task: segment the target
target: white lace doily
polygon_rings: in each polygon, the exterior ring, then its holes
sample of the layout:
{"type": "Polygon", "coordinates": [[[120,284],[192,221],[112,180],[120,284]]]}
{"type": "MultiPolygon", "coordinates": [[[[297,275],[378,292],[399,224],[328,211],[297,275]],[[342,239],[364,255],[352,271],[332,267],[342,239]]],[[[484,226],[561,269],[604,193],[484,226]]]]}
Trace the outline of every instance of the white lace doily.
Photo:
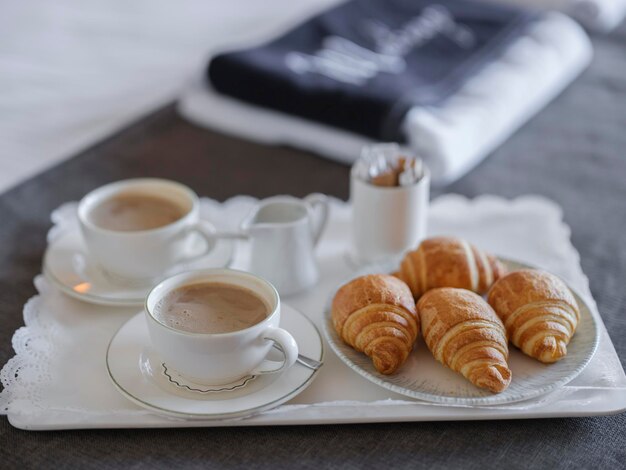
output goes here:
{"type": "MultiPolygon", "coordinates": [[[[24,326],[16,331],[13,337],[14,356],[2,369],[0,376],[4,389],[0,395],[0,411],[23,427],[62,422],[64,427],[105,427],[143,425],[167,425],[169,419],[154,416],[123,398],[109,382],[104,365],[106,348],[113,333],[138,310],[91,305],[64,296],[39,276],[34,280],[39,294],[28,301],[24,308],[24,326]]],[[[569,229],[563,222],[561,209],[548,199],[532,196],[510,200],[488,196],[471,200],[449,194],[432,202],[429,220],[429,235],[450,234],[460,236],[498,255],[540,266],[561,276],[583,295],[595,309],[586,278],[581,269],[578,255],[571,243],[569,229]]],[[[353,373],[327,348],[325,364],[318,377],[310,387],[289,403],[269,412],[264,415],[329,416],[337,409],[357,417],[368,413],[383,414],[386,406],[420,407],[437,406],[414,402],[379,388],[353,373]],[[364,413],[364,402],[370,403],[364,413]]],[[[318,249],[321,277],[320,283],[311,291],[284,299],[321,326],[324,305],[336,285],[350,276],[351,269],[345,260],[350,238],[350,213],[348,204],[332,199],[329,224],[318,249]]],[[[559,409],[592,405],[605,398],[605,391],[626,390],[626,377],[602,321],[600,348],[589,366],[580,376],[562,390],[533,401],[497,409],[512,412],[547,406],[559,409]]],[[[237,197],[222,204],[206,199],[202,200],[203,216],[225,229],[235,228],[256,202],[255,198],[237,197]]],[[[49,240],[75,225],[75,205],[66,204],[52,214],[54,226],[49,233],[49,240]]],[[[238,250],[233,267],[246,268],[246,249],[238,250]]]]}

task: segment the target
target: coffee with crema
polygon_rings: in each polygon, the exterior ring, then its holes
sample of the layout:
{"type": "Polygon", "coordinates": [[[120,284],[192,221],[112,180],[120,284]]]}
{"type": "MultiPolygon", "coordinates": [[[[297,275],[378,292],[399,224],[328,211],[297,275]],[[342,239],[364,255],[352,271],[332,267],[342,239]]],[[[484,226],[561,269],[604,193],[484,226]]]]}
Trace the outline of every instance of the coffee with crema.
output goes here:
{"type": "Polygon", "coordinates": [[[216,334],[233,332],[245,329],[261,322],[271,313],[269,306],[259,295],[246,288],[230,284],[218,282],[205,282],[178,287],[167,294],[157,303],[154,309],[154,317],[159,321],[167,326],[179,330],[192,333],[205,333],[216,334]]]}
{"type": "Polygon", "coordinates": [[[93,224],[101,228],[116,231],[138,231],[155,229],[172,223],[183,217],[187,211],[173,201],[157,196],[138,193],[122,193],[114,196],[101,202],[89,212],[89,218],[93,224]]]}

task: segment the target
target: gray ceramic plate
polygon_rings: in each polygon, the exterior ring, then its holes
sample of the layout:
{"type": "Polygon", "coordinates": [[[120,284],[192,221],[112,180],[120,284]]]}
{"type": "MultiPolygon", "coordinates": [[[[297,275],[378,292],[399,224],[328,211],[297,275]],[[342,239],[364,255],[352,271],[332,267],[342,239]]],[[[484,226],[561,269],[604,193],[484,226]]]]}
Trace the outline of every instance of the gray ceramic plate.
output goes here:
{"type": "MultiPolygon", "coordinates": [[[[581,373],[593,356],[598,346],[599,336],[596,320],[584,300],[572,289],[580,308],[581,318],[576,333],[568,346],[568,355],[557,363],[546,365],[528,357],[510,344],[509,366],[513,374],[512,384],[504,392],[497,394],[476,387],[459,374],[447,368],[435,360],[420,336],[414,349],[407,361],[395,374],[389,376],[378,373],[369,358],[353,349],[341,340],[334,329],[330,316],[330,301],[327,305],[324,324],[324,334],[331,347],[341,360],[353,370],[375,384],[392,391],[413,398],[436,403],[460,405],[496,405],[524,401],[548,393],[569,382],[581,373]]],[[[533,268],[524,264],[507,260],[501,260],[509,270],[533,268]]],[[[373,268],[366,268],[354,276],[375,272],[391,272],[390,267],[379,267],[373,268]]]]}

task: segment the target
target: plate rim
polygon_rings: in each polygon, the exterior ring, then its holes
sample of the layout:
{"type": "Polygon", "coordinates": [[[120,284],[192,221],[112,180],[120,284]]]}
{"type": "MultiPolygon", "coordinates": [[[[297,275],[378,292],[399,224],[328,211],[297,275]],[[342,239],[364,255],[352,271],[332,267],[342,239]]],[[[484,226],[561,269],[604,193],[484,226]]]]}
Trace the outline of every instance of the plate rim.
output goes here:
{"type": "MultiPolygon", "coordinates": [[[[584,296],[567,282],[562,280],[573,293],[577,301],[583,304],[589,315],[594,333],[594,340],[589,352],[586,356],[567,377],[540,388],[534,390],[528,394],[522,396],[504,397],[498,400],[499,394],[494,394],[489,396],[468,398],[436,395],[431,393],[414,391],[392,383],[380,378],[356,364],[341,351],[338,343],[342,342],[334,328],[330,311],[332,300],[339,286],[331,294],[324,308],[324,314],[323,329],[324,337],[333,351],[345,365],[372,383],[395,393],[418,400],[446,405],[471,406],[496,406],[522,402],[545,395],[567,384],[579,376],[591,361],[598,349],[600,338],[600,329],[594,311],[584,296]]],[[[507,264],[519,265],[519,269],[531,269],[549,271],[512,258],[497,256],[498,260],[507,264]]],[[[389,268],[387,265],[376,264],[365,266],[355,272],[351,279],[367,273],[376,268],[389,268]]],[[[441,367],[447,367],[441,363],[441,367]]],[[[511,347],[517,348],[510,343],[511,347]]]]}
{"type": "MultiPolygon", "coordinates": [[[[117,329],[108,344],[105,357],[105,364],[108,376],[111,382],[121,395],[137,405],[143,408],[161,415],[188,420],[198,420],[219,421],[248,418],[259,414],[263,412],[276,407],[298,395],[308,387],[318,375],[323,366],[315,370],[308,369],[311,373],[299,386],[277,399],[257,407],[228,413],[188,413],[166,409],[146,402],[137,397],[127,390],[115,380],[109,362],[109,353],[114,340],[125,326],[139,316],[144,314],[143,309],[139,312],[132,316],[117,329]]],[[[319,361],[323,363],[325,358],[326,352],[322,335],[313,321],[301,311],[290,305],[283,303],[281,307],[286,307],[298,313],[302,319],[309,323],[317,334],[317,338],[320,345],[320,356],[319,361]]]]}

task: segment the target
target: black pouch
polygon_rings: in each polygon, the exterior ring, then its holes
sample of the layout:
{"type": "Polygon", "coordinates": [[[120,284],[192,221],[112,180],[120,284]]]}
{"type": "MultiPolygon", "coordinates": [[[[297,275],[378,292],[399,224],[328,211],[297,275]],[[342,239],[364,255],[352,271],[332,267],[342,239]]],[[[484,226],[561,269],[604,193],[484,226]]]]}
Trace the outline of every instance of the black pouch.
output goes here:
{"type": "Polygon", "coordinates": [[[383,141],[402,141],[401,124],[407,111],[414,106],[436,105],[453,94],[477,71],[498,57],[510,42],[522,34],[535,15],[519,9],[469,0],[448,0],[440,2],[429,0],[353,0],[325,12],[307,21],[275,40],[255,48],[223,54],[215,57],[208,66],[207,77],[218,92],[258,106],[269,108],[383,141]]]}

